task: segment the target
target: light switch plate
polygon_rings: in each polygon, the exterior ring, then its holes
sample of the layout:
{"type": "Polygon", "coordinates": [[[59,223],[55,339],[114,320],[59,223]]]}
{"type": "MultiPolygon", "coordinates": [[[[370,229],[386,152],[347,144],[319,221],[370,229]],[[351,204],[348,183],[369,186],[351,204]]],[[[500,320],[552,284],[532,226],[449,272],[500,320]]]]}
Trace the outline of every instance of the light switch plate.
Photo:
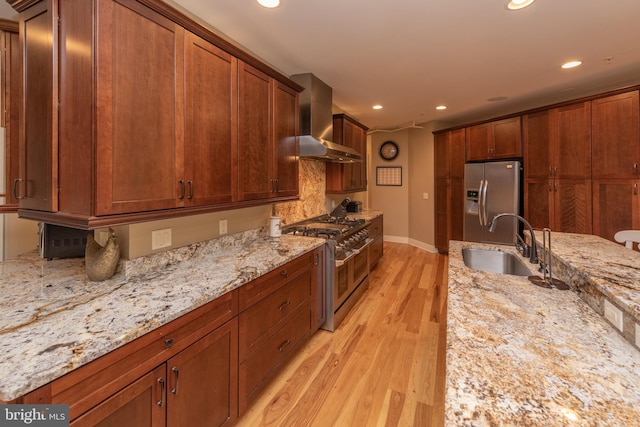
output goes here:
{"type": "Polygon", "coordinates": [[[604,305],[604,314],[605,318],[611,322],[615,327],[621,331],[623,331],[623,318],[622,311],[616,307],[607,300],[605,298],[604,305]]]}
{"type": "Polygon", "coordinates": [[[227,219],[222,219],[220,220],[219,221],[219,234],[222,235],[226,234],[227,232],[227,219]]]}
{"type": "Polygon", "coordinates": [[[158,249],[166,247],[170,247],[172,243],[172,231],[170,227],[166,229],[156,230],[152,231],[152,250],[158,249]]]}

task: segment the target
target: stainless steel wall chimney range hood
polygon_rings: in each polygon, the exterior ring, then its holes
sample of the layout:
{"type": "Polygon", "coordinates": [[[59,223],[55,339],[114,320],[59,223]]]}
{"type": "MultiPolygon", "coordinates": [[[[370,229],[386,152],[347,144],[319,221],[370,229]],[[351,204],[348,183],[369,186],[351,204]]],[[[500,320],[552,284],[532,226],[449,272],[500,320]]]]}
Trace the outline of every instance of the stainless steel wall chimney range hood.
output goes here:
{"type": "Polygon", "coordinates": [[[292,75],[291,79],[305,88],[299,95],[300,113],[300,135],[299,139],[300,157],[322,161],[347,163],[363,161],[361,154],[349,147],[331,142],[333,130],[332,99],[332,89],[311,73],[292,75]]]}

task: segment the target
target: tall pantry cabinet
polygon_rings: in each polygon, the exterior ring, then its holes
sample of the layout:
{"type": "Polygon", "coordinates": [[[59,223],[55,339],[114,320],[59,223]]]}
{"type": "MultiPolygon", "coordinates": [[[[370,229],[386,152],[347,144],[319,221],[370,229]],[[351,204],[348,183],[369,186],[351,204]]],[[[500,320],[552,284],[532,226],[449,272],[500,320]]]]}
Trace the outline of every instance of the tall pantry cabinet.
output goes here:
{"type": "Polygon", "coordinates": [[[465,153],[465,128],[455,130],[435,134],[435,187],[436,191],[435,208],[435,246],[442,252],[448,252],[448,240],[463,240],[464,204],[464,175],[465,153]]]}
{"type": "Polygon", "coordinates": [[[525,190],[524,195],[525,216],[534,228],[543,228],[548,227],[555,231],[590,234],[592,230],[591,205],[591,103],[587,101],[575,104],[532,113],[523,116],[523,122],[525,190]]]}
{"type": "Polygon", "coordinates": [[[159,0],[17,0],[10,3],[19,11],[24,61],[25,114],[19,186],[21,216],[62,225],[87,228],[196,213],[294,199],[298,197],[297,166],[297,94],[301,87],[193,22],[159,0]],[[246,84],[249,68],[261,77],[263,86],[246,84]]]}
{"type": "Polygon", "coordinates": [[[640,176],[639,166],[640,162],[640,137],[639,94],[637,90],[592,100],[593,123],[592,127],[593,165],[593,219],[594,233],[611,240],[616,232],[620,230],[640,228],[640,198],[639,194],[640,176]]]}

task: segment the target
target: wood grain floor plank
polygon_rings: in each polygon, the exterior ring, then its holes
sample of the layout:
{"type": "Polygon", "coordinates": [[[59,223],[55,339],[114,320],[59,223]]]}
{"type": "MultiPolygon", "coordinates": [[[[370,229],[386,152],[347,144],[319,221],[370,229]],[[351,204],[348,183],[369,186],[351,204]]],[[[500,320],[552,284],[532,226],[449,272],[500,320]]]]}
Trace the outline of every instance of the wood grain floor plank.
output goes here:
{"type": "Polygon", "coordinates": [[[446,354],[446,256],[427,252],[409,245],[384,242],[384,256],[370,276],[369,289],[335,332],[318,331],[272,381],[261,395],[239,420],[239,426],[356,426],[440,426],[444,424],[444,389],[446,354]]]}

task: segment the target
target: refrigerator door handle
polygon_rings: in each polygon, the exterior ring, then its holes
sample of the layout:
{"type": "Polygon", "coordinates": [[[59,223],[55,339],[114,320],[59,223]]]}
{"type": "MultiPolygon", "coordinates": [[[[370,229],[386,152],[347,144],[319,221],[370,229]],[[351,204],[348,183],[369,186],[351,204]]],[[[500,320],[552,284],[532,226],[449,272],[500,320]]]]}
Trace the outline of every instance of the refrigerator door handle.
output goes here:
{"type": "Polygon", "coordinates": [[[488,180],[484,180],[484,188],[482,192],[482,197],[483,203],[482,201],[483,219],[483,226],[488,226],[487,209],[487,198],[488,180]]]}
{"type": "Polygon", "coordinates": [[[483,226],[483,218],[482,214],[483,210],[482,201],[482,192],[484,184],[484,180],[480,180],[478,194],[478,218],[480,226],[483,226]]]}

